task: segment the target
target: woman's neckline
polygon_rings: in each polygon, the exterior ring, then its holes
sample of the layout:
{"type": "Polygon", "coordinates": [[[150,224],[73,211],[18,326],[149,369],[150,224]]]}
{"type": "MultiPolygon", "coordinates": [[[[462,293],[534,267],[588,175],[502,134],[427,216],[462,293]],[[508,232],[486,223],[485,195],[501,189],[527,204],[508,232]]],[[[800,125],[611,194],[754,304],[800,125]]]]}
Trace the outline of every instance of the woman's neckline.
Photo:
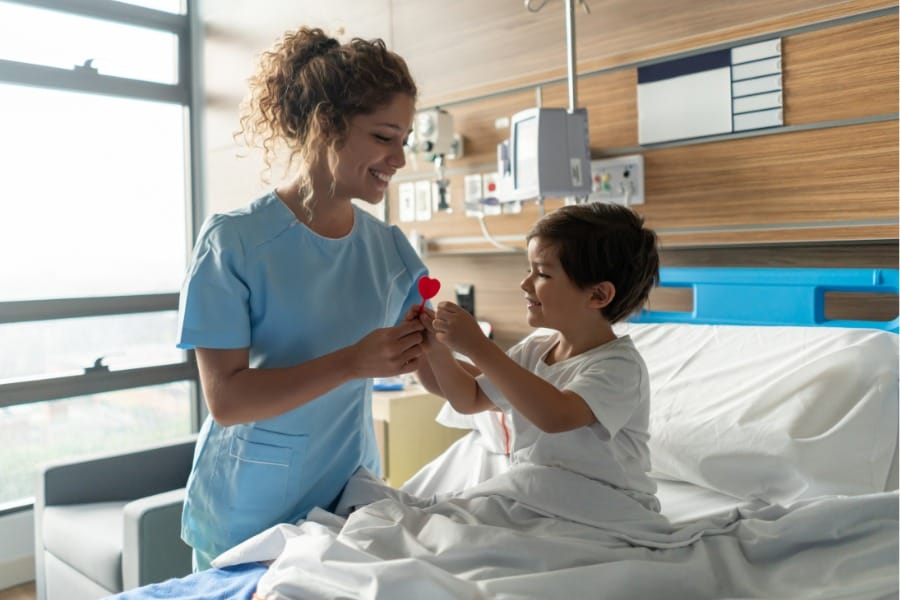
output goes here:
{"type": "Polygon", "coordinates": [[[301,226],[310,233],[324,240],[333,241],[340,241],[351,237],[356,230],[359,219],[358,211],[351,201],[350,206],[352,223],[348,229],[342,228],[342,233],[336,234],[331,234],[324,231],[320,231],[306,223],[297,213],[287,200],[281,197],[277,189],[271,191],[271,196],[281,204],[290,215],[292,219],[292,226],[301,226]]]}

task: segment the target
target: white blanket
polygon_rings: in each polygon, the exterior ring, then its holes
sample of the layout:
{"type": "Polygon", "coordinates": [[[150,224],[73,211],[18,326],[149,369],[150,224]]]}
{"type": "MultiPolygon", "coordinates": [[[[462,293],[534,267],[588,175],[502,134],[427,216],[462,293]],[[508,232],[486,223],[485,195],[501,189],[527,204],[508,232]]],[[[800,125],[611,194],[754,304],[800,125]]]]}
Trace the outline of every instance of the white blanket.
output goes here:
{"type": "Polygon", "coordinates": [[[451,497],[422,500],[386,486],[369,473],[361,471],[349,482],[336,515],[318,510],[298,525],[275,526],[215,559],[215,567],[254,561],[274,561],[260,581],[257,596],[269,600],[320,598],[449,598],[649,598],[686,599],[754,597],[759,598],[885,598],[898,596],[898,494],[893,492],[852,497],[831,497],[750,511],[736,509],[714,517],[673,525],[615,489],[559,469],[529,466],[515,469],[451,497]]]}

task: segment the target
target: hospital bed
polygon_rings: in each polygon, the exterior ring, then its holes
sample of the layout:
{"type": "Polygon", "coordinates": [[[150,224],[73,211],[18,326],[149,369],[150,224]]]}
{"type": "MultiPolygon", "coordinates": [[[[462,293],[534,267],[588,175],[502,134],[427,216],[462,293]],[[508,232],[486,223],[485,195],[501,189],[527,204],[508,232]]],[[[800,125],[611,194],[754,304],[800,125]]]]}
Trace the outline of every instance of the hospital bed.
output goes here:
{"type": "MultiPolygon", "coordinates": [[[[172,598],[238,597],[277,600],[288,598],[872,598],[898,597],[898,502],[897,481],[898,383],[898,321],[827,319],[824,308],[826,292],[898,294],[898,271],[875,269],[669,269],[662,269],[662,285],[690,288],[694,307],[688,312],[645,312],[618,328],[619,335],[630,335],[645,358],[651,378],[651,455],[662,515],[652,514],[614,489],[562,470],[545,467],[516,468],[483,482],[477,479],[478,466],[497,459],[480,444],[476,427],[397,491],[366,472],[352,478],[334,514],[315,509],[304,523],[279,525],[227,552],[216,562],[224,568],[160,584],[172,598]]],[[[149,586],[125,594],[124,599],[155,598],[162,588],[149,586]]]]}

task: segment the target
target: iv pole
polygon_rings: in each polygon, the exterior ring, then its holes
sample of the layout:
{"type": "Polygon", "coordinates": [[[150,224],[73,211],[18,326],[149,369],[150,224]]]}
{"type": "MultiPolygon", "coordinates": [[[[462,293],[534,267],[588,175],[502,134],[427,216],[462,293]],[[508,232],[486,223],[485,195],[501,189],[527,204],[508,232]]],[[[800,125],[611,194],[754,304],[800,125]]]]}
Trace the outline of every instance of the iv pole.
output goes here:
{"type": "Polygon", "coordinates": [[[568,111],[571,115],[577,107],[577,98],[575,72],[576,66],[575,32],[574,13],[574,0],[565,0],[566,8],[566,16],[565,25],[566,35],[568,83],[568,111]]]}
{"type": "MultiPolygon", "coordinates": [[[[568,91],[568,95],[569,105],[568,112],[571,113],[577,108],[577,100],[575,74],[576,69],[575,28],[574,14],[575,10],[574,0],[565,0],[566,16],[565,24],[567,49],[568,91]]],[[[529,12],[536,13],[543,9],[547,1],[545,0],[535,8],[531,7],[532,0],[524,0],[525,7],[529,12]]],[[[590,8],[585,0],[578,0],[578,3],[582,5],[586,13],[590,14],[590,8]]]]}

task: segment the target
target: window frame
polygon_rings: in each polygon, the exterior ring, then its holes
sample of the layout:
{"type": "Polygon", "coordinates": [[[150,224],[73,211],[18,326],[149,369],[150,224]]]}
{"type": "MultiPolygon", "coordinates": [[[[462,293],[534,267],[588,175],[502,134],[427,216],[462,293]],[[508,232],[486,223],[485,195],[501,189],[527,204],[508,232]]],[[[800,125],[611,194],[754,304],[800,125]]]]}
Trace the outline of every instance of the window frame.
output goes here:
{"type": "MultiPolygon", "coordinates": [[[[175,85],[103,75],[89,69],[64,69],[0,59],[0,83],[28,86],[179,104],[186,109],[185,136],[186,223],[184,252],[187,259],[196,239],[204,210],[201,113],[202,83],[198,75],[202,57],[201,26],[195,10],[195,0],[187,0],[184,15],[108,0],[2,0],[6,2],[105,20],[118,24],[161,30],[175,34],[178,40],[178,77],[175,85]]],[[[77,375],[19,380],[0,384],[0,408],[11,406],[187,380],[194,384],[190,429],[195,433],[205,416],[194,352],[187,351],[183,362],[112,371],[85,367],[84,373],[77,375]]],[[[178,310],[178,292],[117,296],[62,298],[0,302],[0,324],[178,310]]],[[[21,505],[21,509],[30,509],[33,501],[21,505]]]]}

